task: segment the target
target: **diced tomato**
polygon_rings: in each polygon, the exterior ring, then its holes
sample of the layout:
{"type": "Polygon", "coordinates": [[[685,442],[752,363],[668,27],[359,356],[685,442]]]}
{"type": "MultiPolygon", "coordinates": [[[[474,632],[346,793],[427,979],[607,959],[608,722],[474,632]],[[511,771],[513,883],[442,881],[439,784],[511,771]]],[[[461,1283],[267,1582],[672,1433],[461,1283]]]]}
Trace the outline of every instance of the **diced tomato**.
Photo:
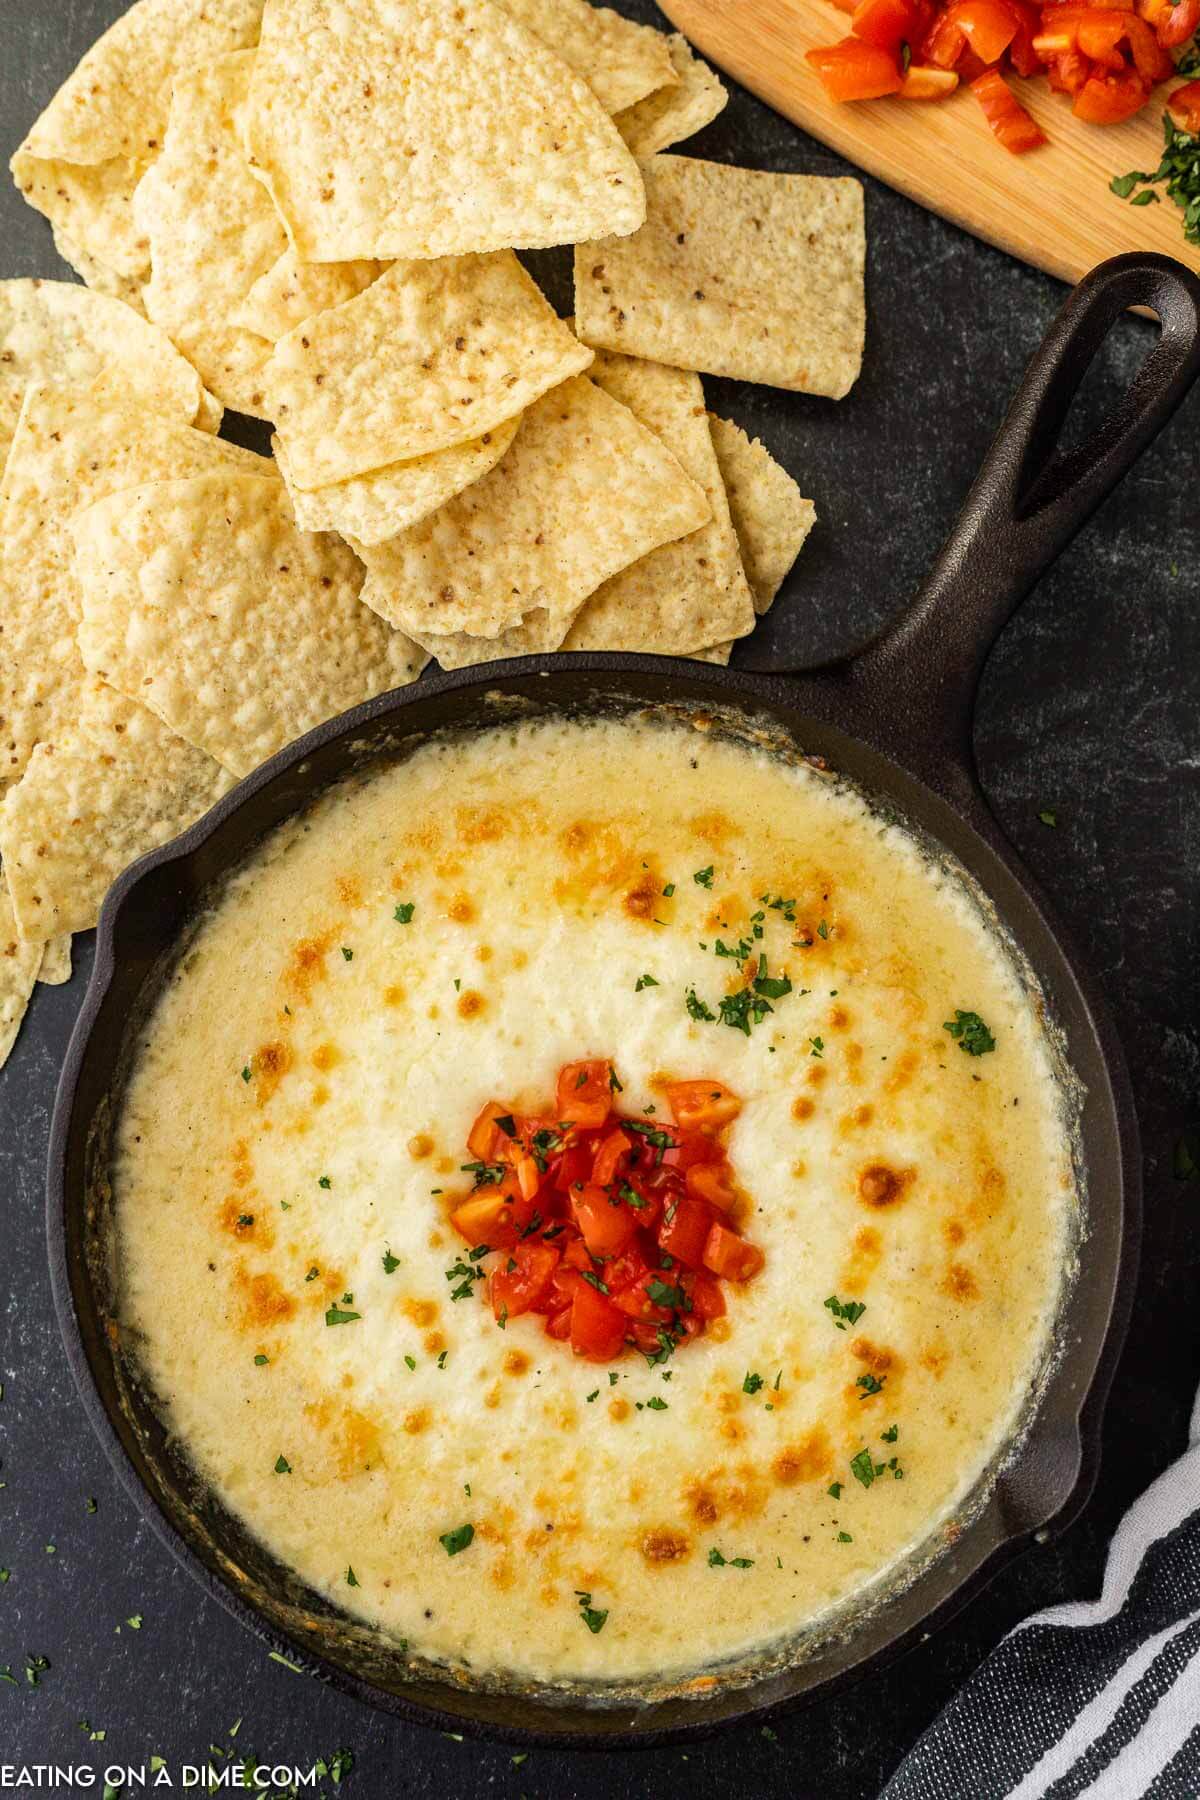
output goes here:
{"type": "Polygon", "coordinates": [[[713,1081],[691,1080],[667,1084],[666,1094],[673,1118],[683,1132],[714,1131],[738,1117],[742,1104],[740,1099],[721,1083],[713,1081]]]}
{"type": "Polygon", "coordinates": [[[684,1298],[674,1270],[650,1269],[635,1283],[613,1296],[614,1303],[624,1314],[639,1321],[665,1325],[671,1322],[675,1309],[675,1297],[684,1298]],[[663,1295],[671,1296],[671,1304],[664,1303],[663,1295]]]}
{"type": "Polygon", "coordinates": [[[719,1282],[705,1273],[698,1273],[689,1278],[692,1284],[690,1291],[694,1314],[706,1321],[724,1316],[726,1312],[725,1301],[719,1282]]]}
{"type": "Polygon", "coordinates": [[[806,59],[832,100],[842,102],[877,98],[899,91],[903,81],[896,58],[888,52],[854,37],[848,37],[835,44],[806,51],[806,59]]]}
{"type": "Polygon", "coordinates": [[[606,1187],[615,1180],[622,1161],[633,1149],[633,1140],[625,1131],[618,1129],[607,1134],[601,1141],[593,1162],[591,1179],[597,1186],[606,1187]]]}
{"type": "Polygon", "coordinates": [[[998,61],[1015,36],[1018,22],[1014,13],[1000,0],[958,0],[948,10],[946,17],[963,34],[971,48],[983,63],[990,65],[998,61]]]}
{"type": "Polygon", "coordinates": [[[562,1341],[570,1337],[572,1313],[572,1307],[568,1306],[547,1315],[544,1328],[547,1335],[554,1339],[562,1341]]]}
{"type": "Polygon", "coordinates": [[[1135,15],[1125,15],[1126,36],[1136,69],[1150,87],[1163,80],[1170,79],[1174,73],[1174,62],[1149,26],[1135,15]]]}
{"type": "Polygon", "coordinates": [[[657,1231],[658,1243],[663,1251],[689,1267],[698,1268],[703,1265],[705,1245],[713,1217],[711,1208],[701,1201],[685,1196],[667,1207],[657,1231]]]}
{"type": "Polygon", "coordinates": [[[703,1256],[704,1266],[714,1274],[736,1281],[749,1280],[761,1270],[765,1260],[762,1251],[722,1224],[714,1222],[708,1235],[703,1256]]]}
{"type": "Polygon", "coordinates": [[[621,1201],[613,1199],[604,1189],[597,1186],[586,1186],[581,1193],[573,1193],[571,1197],[572,1208],[588,1251],[596,1258],[618,1255],[628,1244],[638,1229],[635,1212],[621,1201]]]}
{"type": "Polygon", "coordinates": [[[607,1361],[618,1355],[624,1342],[627,1325],[624,1315],[611,1301],[589,1284],[581,1282],[574,1295],[571,1312],[570,1341],[574,1353],[592,1360],[607,1361]]]}
{"type": "Polygon", "coordinates": [[[570,1267],[580,1271],[592,1271],[592,1258],[582,1237],[574,1235],[568,1239],[562,1253],[563,1261],[570,1267]]]}
{"type": "Polygon", "coordinates": [[[1178,129],[1190,135],[1200,135],[1200,81],[1194,81],[1174,90],[1167,102],[1168,110],[1178,129]]]}
{"type": "Polygon", "coordinates": [[[1029,0],[1005,0],[1017,19],[1017,29],[1007,51],[1015,72],[1024,77],[1030,77],[1039,71],[1040,59],[1034,48],[1034,39],[1041,23],[1039,9],[1029,0]]]}
{"type": "Polygon", "coordinates": [[[1096,9],[1082,14],[1075,23],[1076,43],[1081,54],[1107,69],[1121,72],[1126,66],[1123,44],[1125,33],[1125,16],[1118,12],[1096,9]]]}
{"type": "Polygon", "coordinates": [[[1017,101],[1001,75],[996,70],[990,70],[970,84],[998,141],[1014,154],[1020,154],[1045,141],[1043,133],[1029,114],[1017,101]]]}
{"type": "Polygon", "coordinates": [[[498,1117],[507,1116],[508,1110],[499,1102],[489,1101],[479,1113],[467,1137],[467,1146],[472,1158],[482,1162],[494,1161],[501,1148],[510,1141],[494,1122],[498,1117]]]}
{"type": "Polygon", "coordinates": [[[959,86],[959,75],[953,69],[943,69],[930,65],[911,64],[905,74],[900,94],[903,99],[930,101],[945,98],[959,86]]]}
{"type": "Polygon", "coordinates": [[[949,69],[957,65],[966,47],[966,35],[943,13],[939,14],[922,47],[921,60],[940,68],[949,69]]]}
{"type": "Polygon", "coordinates": [[[483,1185],[451,1211],[451,1223],[471,1247],[485,1242],[498,1243],[497,1232],[501,1227],[512,1227],[514,1215],[514,1200],[518,1191],[512,1177],[506,1177],[504,1183],[483,1185]]]}
{"type": "Polygon", "coordinates": [[[534,1308],[547,1293],[559,1261],[559,1252],[551,1246],[531,1241],[518,1244],[508,1259],[515,1267],[504,1266],[494,1271],[489,1279],[489,1295],[496,1319],[515,1317],[534,1308]]]}
{"type": "Polygon", "coordinates": [[[927,21],[926,9],[915,4],[910,0],[859,0],[851,19],[851,30],[858,38],[893,54],[897,53],[902,42],[912,42],[927,21]]]}
{"type": "Polygon", "coordinates": [[[586,1183],[591,1173],[591,1152],[585,1144],[575,1141],[570,1144],[558,1159],[554,1174],[554,1184],[561,1192],[567,1192],[578,1183],[586,1183]]]}
{"type": "Polygon", "coordinates": [[[608,1061],[593,1060],[566,1065],[559,1074],[557,1085],[557,1117],[564,1121],[572,1121],[587,1127],[596,1127],[605,1123],[612,1109],[613,1092],[611,1083],[612,1069],[608,1061]]]}
{"type": "Polygon", "coordinates": [[[1059,57],[1048,68],[1047,75],[1050,86],[1058,91],[1074,95],[1079,91],[1090,76],[1091,68],[1087,60],[1076,51],[1071,51],[1059,57]]]}
{"type": "Polygon", "coordinates": [[[1091,75],[1075,96],[1072,109],[1075,115],[1089,123],[1102,124],[1118,123],[1134,115],[1145,103],[1149,96],[1149,87],[1135,69],[1129,69],[1123,74],[1091,75]]]}
{"type": "Polygon", "coordinates": [[[723,1162],[718,1164],[699,1164],[689,1168],[686,1173],[687,1193],[694,1198],[705,1202],[723,1212],[728,1212],[736,1202],[736,1191],[728,1164],[723,1162]]]}
{"type": "Polygon", "coordinates": [[[1200,0],[1179,0],[1178,4],[1170,6],[1160,18],[1156,27],[1158,41],[1164,49],[1176,48],[1188,42],[1200,28],[1200,0]]]}
{"type": "Polygon", "coordinates": [[[642,1281],[649,1271],[649,1266],[637,1244],[631,1244],[625,1251],[612,1259],[605,1265],[604,1280],[614,1298],[620,1293],[642,1281]]]}

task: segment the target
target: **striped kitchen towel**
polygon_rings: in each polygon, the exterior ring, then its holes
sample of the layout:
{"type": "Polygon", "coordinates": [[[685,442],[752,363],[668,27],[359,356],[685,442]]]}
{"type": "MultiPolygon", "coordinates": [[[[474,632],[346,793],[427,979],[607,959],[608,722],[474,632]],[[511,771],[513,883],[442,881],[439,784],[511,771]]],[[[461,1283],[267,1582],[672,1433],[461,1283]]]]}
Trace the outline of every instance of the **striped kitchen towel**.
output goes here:
{"type": "Polygon", "coordinates": [[[1187,1451],[1147,1490],[1124,1517],[1110,1547],[1101,1595],[1098,1600],[1061,1605],[1032,1616],[1009,1634],[927,1731],[890,1780],[880,1800],[1158,1800],[1200,1800],[1200,1402],[1197,1398],[1187,1451]]]}

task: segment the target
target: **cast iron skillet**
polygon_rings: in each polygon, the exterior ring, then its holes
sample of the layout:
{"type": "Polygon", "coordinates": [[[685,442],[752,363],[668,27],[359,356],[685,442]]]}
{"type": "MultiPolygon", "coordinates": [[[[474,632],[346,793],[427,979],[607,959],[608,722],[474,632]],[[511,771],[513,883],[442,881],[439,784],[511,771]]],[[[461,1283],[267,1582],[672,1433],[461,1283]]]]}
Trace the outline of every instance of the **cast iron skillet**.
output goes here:
{"type": "Polygon", "coordinates": [[[976,682],[994,639],[1021,599],[1165,423],[1200,370],[1200,281],[1167,258],[1142,254],[1104,263],[1075,290],[1048,332],[927,582],[903,618],[855,656],[807,673],[725,671],[688,661],[624,654],[526,658],[426,680],[323,725],[252,775],[179,840],[145,858],[116,882],[101,915],[95,969],[65,1063],[53,1122],[48,1181],[49,1248],[56,1306],[72,1370],[92,1422],[140,1511],[194,1577],[262,1637],[346,1693],[408,1718],[533,1742],[605,1745],[664,1743],[828,1692],[928,1633],[1038,1533],[1063,1528],[1086,1502],[1096,1475],[1101,1414],[1132,1303],[1140,1219],[1139,1144],[1126,1067],[1102,998],[988,811],[974,771],[970,732],[976,682]],[[1080,1123],[1088,1224],[1081,1269],[1059,1326],[1063,1351],[1023,1445],[957,1543],[843,1638],[784,1671],[764,1668],[749,1684],[616,1706],[467,1688],[434,1671],[414,1671],[299,1585],[197,1488],[129,1377],[107,1329],[111,1305],[105,1164],[112,1104],[131,1023],[205,890],[266,833],[338,778],[432,731],[494,724],[497,693],[541,711],[575,715],[652,706],[720,706],[769,721],[953,852],[989,897],[1039,979],[1086,1094],[1080,1123]],[[1084,446],[1056,456],[1058,434],[1082,377],[1113,322],[1134,304],[1158,314],[1162,335],[1114,413],[1084,446]]]}

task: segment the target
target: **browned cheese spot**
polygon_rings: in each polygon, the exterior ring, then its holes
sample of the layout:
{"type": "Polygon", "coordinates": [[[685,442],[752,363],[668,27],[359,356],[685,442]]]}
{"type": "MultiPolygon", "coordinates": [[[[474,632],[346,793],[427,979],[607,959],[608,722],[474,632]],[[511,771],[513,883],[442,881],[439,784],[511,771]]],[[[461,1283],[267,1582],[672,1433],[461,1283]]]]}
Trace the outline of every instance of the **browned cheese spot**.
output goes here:
{"type": "Polygon", "coordinates": [[[327,973],[326,958],[333,940],[333,933],[326,933],[321,936],[300,940],[296,945],[284,973],[285,984],[300,997],[307,997],[316,982],[325,978],[327,973]]]}
{"type": "Polygon", "coordinates": [[[465,1019],[476,1018],[486,1010],[487,1004],[485,997],[476,990],[469,989],[460,994],[457,1003],[457,1010],[460,1016],[465,1019]]]}
{"type": "Polygon", "coordinates": [[[640,1541],[641,1555],[651,1567],[658,1567],[688,1559],[692,1546],[688,1537],[682,1533],[665,1527],[658,1527],[647,1531],[640,1541]]]}
{"type": "Polygon", "coordinates": [[[447,909],[447,915],[452,922],[464,924],[473,922],[477,915],[475,904],[468,895],[460,893],[450,903],[447,909]]]}
{"type": "Polygon", "coordinates": [[[437,1300],[416,1298],[408,1296],[401,1301],[401,1309],[405,1316],[421,1329],[432,1327],[439,1315],[439,1306],[437,1300]]]}
{"type": "Polygon", "coordinates": [[[262,1107],[268,1104],[283,1078],[293,1066],[294,1058],[291,1049],[286,1043],[277,1040],[262,1045],[253,1054],[250,1065],[253,1077],[252,1085],[258,1106],[262,1107]]]}
{"type": "Polygon", "coordinates": [[[390,984],[383,991],[382,997],[385,1005],[389,1007],[396,1007],[402,1004],[406,997],[404,988],[398,984],[390,984]]]}
{"type": "Polygon", "coordinates": [[[980,1290],[978,1280],[972,1271],[962,1263],[952,1262],[947,1267],[941,1283],[941,1291],[954,1301],[961,1303],[973,1301],[979,1298],[980,1290]]]}
{"type": "Polygon", "coordinates": [[[335,889],[340,900],[348,907],[357,907],[362,905],[362,893],[360,883],[356,877],[347,875],[340,875],[335,880],[335,889]]]}
{"type": "Polygon", "coordinates": [[[504,1371],[508,1374],[518,1376],[525,1374],[530,1366],[530,1359],[527,1353],[519,1349],[512,1349],[507,1352],[503,1360],[504,1371]]]}
{"type": "Polygon", "coordinates": [[[290,1319],[295,1314],[295,1302],[282,1288],[276,1276],[268,1270],[251,1275],[240,1266],[235,1273],[235,1279],[242,1296],[243,1305],[242,1324],[245,1329],[256,1329],[290,1319]]]}
{"type": "Polygon", "coordinates": [[[458,837],[468,844],[493,843],[501,840],[510,826],[509,816],[499,807],[475,807],[461,806],[456,809],[456,829],[458,837]]]}
{"type": "Polygon", "coordinates": [[[896,1170],[881,1161],[867,1164],[859,1173],[857,1184],[859,1197],[863,1204],[875,1209],[887,1208],[903,1200],[909,1187],[915,1179],[915,1169],[896,1170]]]}
{"type": "Polygon", "coordinates": [[[420,1132],[411,1137],[407,1143],[407,1149],[414,1160],[422,1160],[431,1156],[435,1147],[435,1142],[432,1136],[424,1132],[420,1132]]]}
{"type": "Polygon", "coordinates": [[[781,1450],[773,1460],[771,1467],[774,1478],[779,1485],[790,1486],[799,1482],[817,1480],[830,1469],[832,1461],[832,1449],[828,1433],[823,1425],[818,1424],[801,1439],[781,1450]]]}
{"type": "Polygon", "coordinates": [[[793,1118],[798,1121],[804,1121],[810,1118],[815,1110],[815,1103],[810,1097],[801,1095],[793,1101],[791,1110],[793,1118]]]}

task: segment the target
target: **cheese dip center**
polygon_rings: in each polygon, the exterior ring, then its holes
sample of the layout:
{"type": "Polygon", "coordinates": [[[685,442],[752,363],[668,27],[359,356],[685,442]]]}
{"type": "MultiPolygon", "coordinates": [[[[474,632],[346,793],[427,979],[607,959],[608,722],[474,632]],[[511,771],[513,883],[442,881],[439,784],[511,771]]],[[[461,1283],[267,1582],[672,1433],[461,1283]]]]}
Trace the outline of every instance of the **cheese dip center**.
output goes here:
{"type": "Polygon", "coordinates": [[[830,775],[685,724],[537,722],[426,744],[405,761],[339,787],[274,836],[222,890],[174,969],[140,1035],[114,1150],[120,1325],[174,1432],[221,1501],[313,1588],[426,1657],[533,1682],[675,1680],[757,1653],[865,1599],[954,1535],[965,1499],[1013,1435],[1048,1356],[1077,1201],[1064,1110],[1037,1002],[962,881],[830,775]],[[448,1210],[471,1186],[465,1140],[489,1099],[533,1112],[576,1058],[609,1058],[621,1076],[623,1114],[668,1118],[667,1084],[704,1078],[726,1083],[742,1102],[727,1143],[762,1272],[726,1288],[726,1312],[678,1354],[598,1365],[550,1338],[537,1312],[499,1320],[455,1270],[465,1252],[448,1210]],[[737,999],[759,965],[737,950],[746,942],[765,959],[764,1007],[737,999]]]}

